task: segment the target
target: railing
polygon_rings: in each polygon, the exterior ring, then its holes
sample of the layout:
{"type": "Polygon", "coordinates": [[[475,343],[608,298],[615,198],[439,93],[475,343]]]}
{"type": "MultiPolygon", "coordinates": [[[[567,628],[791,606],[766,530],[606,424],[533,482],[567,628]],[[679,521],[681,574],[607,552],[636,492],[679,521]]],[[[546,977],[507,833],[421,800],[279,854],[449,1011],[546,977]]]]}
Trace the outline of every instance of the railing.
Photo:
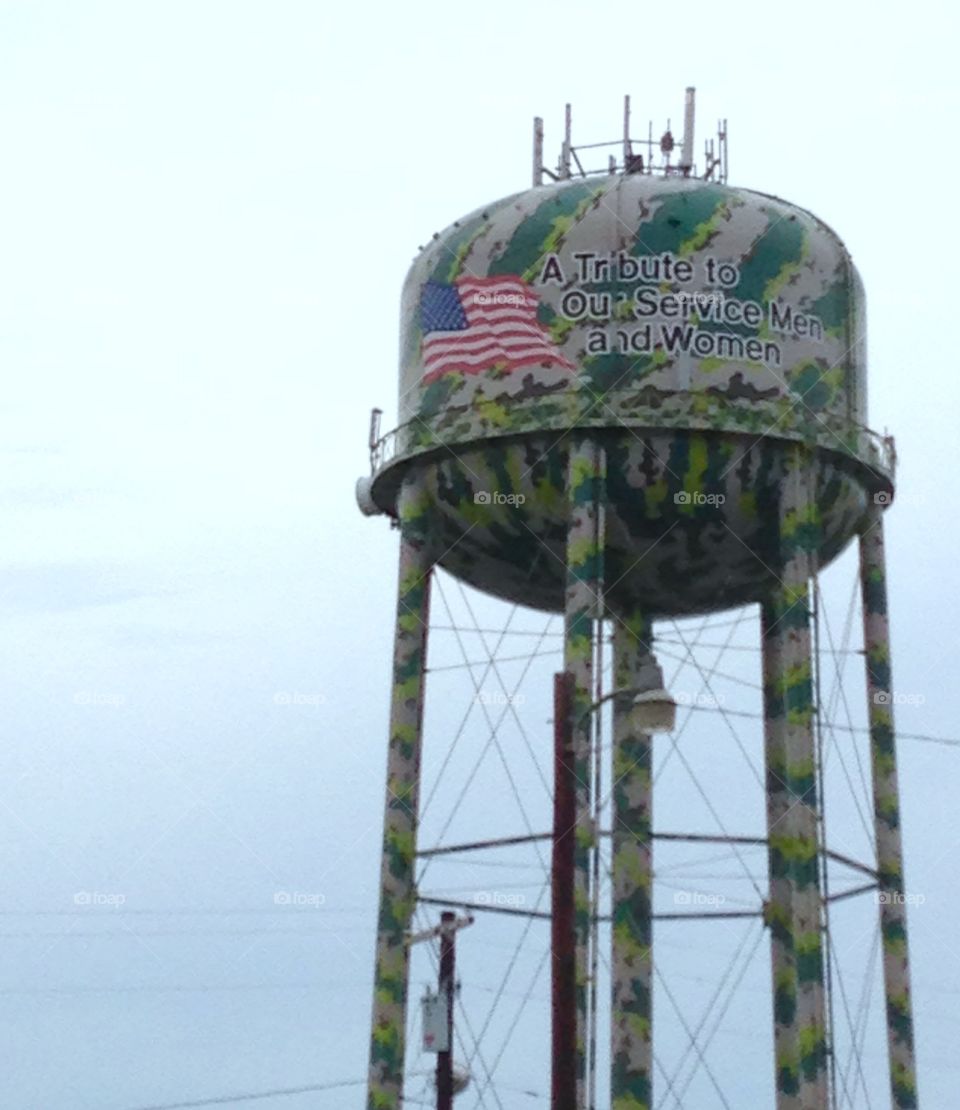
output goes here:
{"type": "MultiPolygon", "coordinates": [[[[895,474],[897,458],[894,439],[891,435],[883,435],[854,421],[848,421],[844,430],[855,431],[857,438],[857,447],[853,453],[862,461],[868,464],[873,463],[892,479],[895,474]]],[[[428,431],[430,426],[421,419],[415,418],[400,425],[381,436],[370,447],[370,461],[371,475],[375,475],[389,465],[397,458],[406,431],[416,425],[428,431]]],[[[828,416],[823,422],[825,428],[837,436],[838,447],[842,444],[838,430],[832,426],[828,416]]],[[[520,435],[531,434],[532,428],[519,428],[513,433],[506,431],[498,433],[504,435],[515,434],[520,435]]],[[[641,425],[655,430],[656,424],[650,423],[641,425]]],[[[612,429],[618,426],[612,420],[608,426],[612,429]]],[[[673,425],[664,425],[664,430],[670,430],[673,425]]],[[[442,440],[438,438],[436,446],[442,446],[442,440]]],[[[574,419],[571,426],[578,426],[578,422],[574,419]]],[[[603,427],[601,421],[592,426],[603,427]]],[[[457,444],[462,447],[464,442],[458,439],[457,444]]],[[[721,431],[732,431],[732,429],[717,429],[721,431]]],[[[544,426],[544,431],[550,430],[548,426],[544,426]]],[[[480,434],[477,439],[486,438],[480,434]]]]}

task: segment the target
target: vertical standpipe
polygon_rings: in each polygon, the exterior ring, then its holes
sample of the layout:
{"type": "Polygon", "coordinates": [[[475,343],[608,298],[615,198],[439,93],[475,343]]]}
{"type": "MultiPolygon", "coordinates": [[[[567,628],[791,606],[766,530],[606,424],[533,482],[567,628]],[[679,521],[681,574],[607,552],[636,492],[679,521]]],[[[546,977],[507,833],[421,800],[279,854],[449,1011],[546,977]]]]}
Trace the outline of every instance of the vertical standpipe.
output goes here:
{"type": "Polygon", "coordinates": [[[367,1110],[402,1110],[409,950],[407,936],[415,906],[415,870],[420,760],[422,731],[424,684],[428,630],[431,564],[426,543],[423,494],[405,484],[398,500],[400,535],[399,577],[383,841],[367,1110]]]}
{"type": "Polygon", "coordinates": [[[811,644],[809,584],[819,545],[819,520],[811,451],[795,444],[787,456],[779,513],[780,580],[771,600],[770,646],[776,669],[775,687],[782,703],[782,723],[788,808],[771,840],[771,852],[776,852],[775,870],[784,870],[791,907],[790,938],[796,970],[796,1033],[800,1107],[804,1110],[823,1110],[827,1105],[827,1044],[822,925],[823,908],[819,880],[819,846],[816,748],[814,730],[814,695],[811,644]]]}
{"type": "Polygon", "coordinates": [[[892,1105],[899,1110],[914,1110],[917,1100],[907,929],[894,723],[882,508],[874,504],[860,539],[860,566],[863,613],[876,846],[878,866],[878,884],[892,1105]]]}
{"type": "Polygon", "coordinates": [[[563,180],[569,179],[571,175],[572,153],[572,110],[570,104],[565,104],[565,123],[559,176],[563,180]]]}
{"type": "Polygon", "coordinates": [[[780,640],[776,607],[768,601],[761,604],[761,621],[763,672],[765,775],[766,786],[769,892],[764,911],[765,922],[770,932],[774,1029],[776,1110],[799,1110],[798,1046],[796,1020],[796,969],[793,939],[790,864],[790,842],[787,829],[787,819],[790,803],[787,780],[787,761],[785,739],[785,710],[782,685],[782,662],[778,651],[780,640]]]}
{"type": "Polygon", "coordinates": [[[543,119],[535,116],[533,126],[533,154],[532,183],[535,188],[543,185],[543,142],[544,138],[543,119]]]}
{"type": "Polygon", "coordinates": [[[611,1110],[649,1110],[652,1104],[653,1041],[652,1036],[652,737],[637,730],[631,719],[643,661],[650,656],[651,625],[640,612],[614,618],[614,698],[613,801],[612,828],[611,1099],[611,1110]]]}
{"type": "Polygon", "coordinates": [[[695,87],[687,87],[685,98],[684,123],[681,158],[681,168],[686,174],[691,171],[693,163],[694,132],[695,124],[695,87]]]}
{"type": "Polygon", "coordinates": [[[606,453],[595,443],[583,438],[572,447],[569,454],[567,490],[569,512],[566,557],[564,667],[572,677],[573,742],[576,800],[574,901],[576,941],[577,1107],[585,1106],[587,1041],[588,951],[591,932],[590,865],[595,832],[591,816],[591,768],[593,721],[593,654],[595,622],[603,615],[604,537],[604,504],[606,477],[606,453]]]}
{"type": "Polygon", "coordinates": [[[623,130],[622,147],[622,158],[625,172],[629,166],[632,153],[630,138],[630,96],[625,94],[624,101],[623,130]]]}

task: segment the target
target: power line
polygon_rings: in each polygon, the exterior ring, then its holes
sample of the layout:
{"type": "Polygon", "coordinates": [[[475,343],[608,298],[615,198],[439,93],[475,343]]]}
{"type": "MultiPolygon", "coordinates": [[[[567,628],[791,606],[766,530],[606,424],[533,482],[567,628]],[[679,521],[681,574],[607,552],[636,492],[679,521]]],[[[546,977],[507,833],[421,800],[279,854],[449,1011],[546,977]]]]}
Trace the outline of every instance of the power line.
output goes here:
{"type": "Polygon", "coordinates": [[[317,916],[320,912],[325,916],[332,913],[367,914],[368,906],[346,907],[328,907],[324,904],[318,907],[301,908],[285,905],[274,908],[261,907],[232,909],[228,908],[198,909],[186,907],[160,908],[156,909],[119,907],[113,908],[76,908],[60,910],[54,909],[0,909],[0,917],[11,916],[69,916],[83,918],[102,916],[114,917],[135,915],[140,916],[183,916],[187,917],[261,915],[288,917],[292,915],[317,916]]]}
{"type": "Polygon", "coordinates": [[[345,988],[351,984],[345,981],[340,983],[319,982],[295,984],[183,984],[133,984],[109,986],[79,985],[56,987],[0,987],[0,997],[19,995],[57,995],[119,993],[200,993],[266,991],[329,991],[335,988],[345,988]]]}
{"type": "Polygon", "coordinates": [[[366,1085],[368,1079],[344,1081],[326,1084],[317,1084],[291,1088],[281,1088],[258,1092],[249,1092],[174,1103],[156,1104],[134,1108],[134,1110],[190,1110],[194,1108],[238,1102],[261,1100],[269,1098],[336,1090],[366,1085]]]}
{"type": "MultiPolygon", "coordinates": [[[[898,740],[913,740],[939,744],[943,745],[960,747],[960,738],[943,737],[926,734],[904,732],[894,729],[894,737],[898,740]]],[[[717,707],[691,705],[683,707],[692,712],[720,712],[726,715],[752,719],[763,720],[763,714],[753,712],[733,710],[717,707]]],[[[866,727],[844,726],[828,720],[826,726],[835,731],[857,734],[869,735],[870,729],[866,727]]]]}
{"type": "MultiPolygon", "coordinates": [[[[0,931],[0,939],[24,939],[91,938],[130,939],[152,937],[267,937],[273,935],[286,937],[297,936],[313,939],[329,935],[329,929],[310,929],[291,926],[273,928],[251,929],[167,929],[153,930],[109,929],[79,930],[68,927],[61,931],[48,930],[36,931],[0,931]]],[[[363,916],[371,916],[371,911],[367,911],[363,916]]],[[[476,884],[470,889],[476,890],[476,884]]]]}

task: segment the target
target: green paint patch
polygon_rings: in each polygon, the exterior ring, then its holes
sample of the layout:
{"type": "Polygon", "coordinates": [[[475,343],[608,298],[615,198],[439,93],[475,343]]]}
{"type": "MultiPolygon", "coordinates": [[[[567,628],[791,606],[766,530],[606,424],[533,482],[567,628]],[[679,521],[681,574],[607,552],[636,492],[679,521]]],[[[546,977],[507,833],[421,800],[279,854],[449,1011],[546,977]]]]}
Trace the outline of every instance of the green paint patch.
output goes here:
{"type": "Polygon", "coordinates": [[[459,372],[450,372],[426,385],[422,392],[418,414],[423,420],[435,416],[445,408],[451,398],[464,383],[464,375],[459,372]]]}
{"type": "Polygon", "coordinates": [[[763,302],[767,287],[775,281],[786,267],[799,264],[803,256],[805,231],[798,218],[784,217],[777,210],[767,209],[768,223],[766,228],[750,248],[740,263],[740,279],[732,294],[736,299],[763,302]]]}
{"type": "MultiPolygon", "coordinates": [[[[450,229],[440,241],[440,254],[428,280],[440,283],[452,283],[462,272],[464,261],[477,240],[489,232],[491,225],[490,220],[484,218],[483,214],[478,214],[464,222],[460,228],[450,229]]],[[[486,210],[488,215],[505,207],[514,201],[519,194],[514,194],[486,210]]]]}
{"type": "Polygon", "coordinates": [[[800,260],[785,263],[777,274],[767,285],[764,290],[763,300],[768,302],[776,299],[785,288],[790,284],[792,279],[801,273],[803,265],[809,254],[809,244],[805,235],[802,240],[800,260]]]}
{"type": "Polygon", "coordinates": [[[706,374],[712,373],[716,371],[724,368],[728,365],[727,360],[714,357],[702,359],[699,363],[698,368],[699,372],[706,374]]]}
{"type": "Polygon", "coordinates": [[[567,232],[596,202],[606,192],[606,188],[587,183],[575,183],[548,196],[516,229],[502,254],[489,265],[488,275],[519,274],[528,282],[539,276],[542,260],[545,255],[557,250],[567,232]]]}
{"type": "Polygon", "coordinates": [[[641,224],[637,231],[632,252],[635,256],[654,255],[669,252],[679,255],[687,243],[694,244],[708,234],[707,227],[730,195],[727,190],[719,186],[705,186],[652,198],[654,202],[660,201],[651,219],[641,224]]]}
{"type": "Polygon", "coordinates": [[[697,225],[692,236],[683,242],[678,253],[683,258],[707,247],[729,217],[734,208],[743,206],[745,202],[741,199],[733,195],[727,195],[718,205],[710,217],[697,225]]]}
{"type": "Polygon", "coordinates": [[[801,397],[804,405],[810,410],[817,411],[828,408],[844,385],[845,370],[841,367],[836,367],[826,370],[818,363],[812,361],[801,364],[793,369],[790,375],[789,383],[791,391],[801,397]]]}
{"type": "Polygon", "coordinates": [[[850,313],[851,293],[849,280],[845,275],[831,284],[823,295],[813,303],[811,311],[821,319],[827,334],[838,335],[848,323],[850,313]]]}
{"type": "Polygon", "coordinates": [[[613,353],[591,356],[582,361],[580,377],[584,384],[594,393],[605,393],[616,390],[624,390],[637,386],[653,369],[653,360],[649,356],[635,357],[613,353]]]}

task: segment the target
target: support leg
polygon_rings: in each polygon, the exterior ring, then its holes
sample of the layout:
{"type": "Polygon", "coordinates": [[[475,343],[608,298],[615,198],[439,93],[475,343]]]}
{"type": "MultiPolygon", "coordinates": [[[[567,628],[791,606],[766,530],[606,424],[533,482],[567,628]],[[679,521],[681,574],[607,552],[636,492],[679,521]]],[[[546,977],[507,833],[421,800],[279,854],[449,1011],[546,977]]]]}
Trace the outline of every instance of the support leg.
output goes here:
{"type": "Polygon", "coordinates": [[[415,905],[415,866],[423,702],[428,626],[431,564],[418,518],[418,493],[406,488],[400,498],[401,534],[398,599],[385,811],[368,1094],[367,1110],[398,1110],[402,1107],[408,976],[408,946],[406,940],[415,905]]]}
{"type": "Polygon", "coordinates": [[[764,910],[765,923],[770,929],[774,1014],[776,1101],[777,1110],[799,1110],[798,1052],[796,1019],[797,997],[796,965],[793,942],[790,870],[791,846],[787,818],[790,803],[787,784],[784,703],[780,686],[782,666],[778,650],[777,616],[771,603],[761,605],[764,701],[764,741],[766,782],[769,894],[764,910]]]}
{"type": "Polygon", "coordinates": [[[573,676],[573,741],[576,790],[575,916],[576,932],[577,1024],[577,1107],[585,1106],[587,1038],[588,949],[591,932],[590,877],[591,850],[595,834],[591,817],[591,775],[593,672],[593,647],[596,621],[602,617],[605,456],[602,449],[587,439],[571,447],[568,480],[569,523],[567,541],[567,576],[565,606],[565,670],[573,676]]]}
{"type": "Polygon", "coordinates": [[[797,986],[796,1016],[800,1106],[805,1110],[824,1110],[828,1105],[827,1044],[822,924],[823,909],[819,878],[818,810],[810,620],[809,581],[818,547],[819,521],[809,452],[798,445],[789,456],[782,495],[780,516],[781,582],[774,596],[770,643],[780,666],[777,687],[783,702],[788,811],[783,820],[788,835],[779,846],[786,856],[797,986]]]}
{"type": "Polygon", "coordinates": [[[650,624],[638,612],[625,619],[614,619],[614,690],[625,692],[614,699],[614,717],[612,849],[612,979],[611,1110],[648,1110],[652,1105],[653,1044],[652,1037],[652,774],[652,738],[631,725],[631,713],[642,660],[650,654],[650,624]]]}
{"type": "Polygon", "coordinates": [[[894,729],[882,509],[875,505],[860,540],[860,564],[863,611],[876,844],[879,876],[879,899],[892,1104],[898,1110],[917,1108],[916,1080],[899,805],[899,796],[894,729]]]}

